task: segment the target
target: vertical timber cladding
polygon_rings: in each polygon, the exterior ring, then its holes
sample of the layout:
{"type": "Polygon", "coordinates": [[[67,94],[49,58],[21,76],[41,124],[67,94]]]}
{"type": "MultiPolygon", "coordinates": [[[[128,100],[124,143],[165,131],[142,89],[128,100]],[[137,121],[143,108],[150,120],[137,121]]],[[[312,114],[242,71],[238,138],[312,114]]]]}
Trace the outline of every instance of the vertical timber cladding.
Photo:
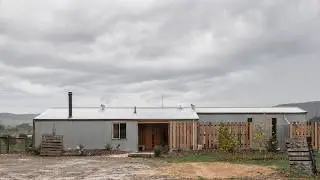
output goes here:
{"type": "Polygon", "coordinates": [[[170,136],[169,146],[171,150],[180,149],[192,149],[190,148],[196,145],[196,140],[195,138],[197,137],[196,132],[193,128],[196,128],[197,122],[198,121],[194,121],[195,125],[193,125],[193,121],[187,120],[181,121],[177,121],[173,120],[169,122],[169,138],[170,136]]]}

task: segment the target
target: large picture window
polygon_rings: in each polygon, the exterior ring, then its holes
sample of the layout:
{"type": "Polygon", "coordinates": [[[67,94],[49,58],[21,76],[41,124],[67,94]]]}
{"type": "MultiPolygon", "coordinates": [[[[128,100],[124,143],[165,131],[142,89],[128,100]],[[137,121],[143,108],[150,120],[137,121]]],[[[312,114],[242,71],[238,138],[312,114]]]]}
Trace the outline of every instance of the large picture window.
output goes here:
{"type": "Polygon", "coordinates": [[[126,123],[114,123],[113,126],[113,139],[126,139],[126,123]]]}

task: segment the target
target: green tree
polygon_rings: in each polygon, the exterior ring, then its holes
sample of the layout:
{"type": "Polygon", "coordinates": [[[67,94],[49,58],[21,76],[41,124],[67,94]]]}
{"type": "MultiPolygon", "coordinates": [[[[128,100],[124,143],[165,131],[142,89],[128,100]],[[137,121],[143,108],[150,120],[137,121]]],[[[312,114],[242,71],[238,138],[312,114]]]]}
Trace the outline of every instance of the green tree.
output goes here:
{"type": "Polygon", "coordinates": [[[264,148],[265,150],[266,143],[267,143],[266,141],[265,134],[262,127],[258,125],[257,124],[254,138],[254,141],[258,148],[260,153],[261,153],[264,148]]]}
{"type": "Polygon", "coordinates": [[[221,123],[220,126],[220,128],[218,130],[218,149],[225,152],[233,152],[235,149],[237,145],[237,141],[236,138],[231,132],[228,127],[221,123]]]}
{"type": "Polygon", "coordinates": [[[269,139],[267,148],[269,152],[276,152],[278,148],[278,144],[277,137],[276,135],[271,135],[273,136],[269,139]]]}

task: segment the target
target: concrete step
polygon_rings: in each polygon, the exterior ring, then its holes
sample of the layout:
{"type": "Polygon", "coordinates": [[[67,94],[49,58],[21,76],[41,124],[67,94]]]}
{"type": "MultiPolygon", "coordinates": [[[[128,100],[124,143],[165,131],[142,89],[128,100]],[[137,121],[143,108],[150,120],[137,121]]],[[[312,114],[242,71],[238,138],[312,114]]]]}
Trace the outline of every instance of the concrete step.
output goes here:
{"type": "Polygon", "coordinates": [[[128,157],[139,158],[149,158],[153,157],[154,153],[152,152],[138,152],[136,153],[130,153],[129,152],[128,157]]]}

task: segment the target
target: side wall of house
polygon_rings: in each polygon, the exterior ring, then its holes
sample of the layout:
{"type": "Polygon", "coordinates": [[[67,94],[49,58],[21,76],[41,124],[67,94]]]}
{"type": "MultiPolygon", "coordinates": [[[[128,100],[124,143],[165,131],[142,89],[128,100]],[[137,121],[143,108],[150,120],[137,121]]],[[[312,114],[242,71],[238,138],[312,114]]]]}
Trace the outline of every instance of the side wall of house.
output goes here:
{"type": "Polygon", "coordinates": [[[75,149],[79,144],[84,144],[86,149],[104,149],[107,144],[111,144],[114,148],[120,145],[120,149],[126,151],[134,151],[134,152],[138,150],[138,128],[137,121],[67,121],[35,121],[35,147],[38,147],[40,144],[42,135],[48,134],[52,134],[52,130],[55,129],[57,135],[64,135],[64,148],[70,148],[75,149]],[[113,122],[117,122],[126,123],[126,139],[122,140],[116,140],[112,139],[112,132],[113,122]]]}
{"type": "MultiPolygon", "coordinates": [[[[281,114],[204,114],[198,113],[199,117],[199,122],[210,122],[214,123],[225,122],[247,122],[248,118],[252,118],[253,126],[254,130],[261,128],[265,134],[265,138],[268,139],[271,137],[272,133],[272,118],[277,118],[277,137],[280,149],[285,149],[285,144],[286,140],[289,136],[289,132],[287,120],[291,123],[292,122],[306,122],[306,115],[304,114],[285,114],[287,115],[281,114]]],[[[255,139],[255,135],[253,133],[253,139],[255,139]]],[[[255,147],[254,142],[253,143],[253,147],[255,147]]]]}

